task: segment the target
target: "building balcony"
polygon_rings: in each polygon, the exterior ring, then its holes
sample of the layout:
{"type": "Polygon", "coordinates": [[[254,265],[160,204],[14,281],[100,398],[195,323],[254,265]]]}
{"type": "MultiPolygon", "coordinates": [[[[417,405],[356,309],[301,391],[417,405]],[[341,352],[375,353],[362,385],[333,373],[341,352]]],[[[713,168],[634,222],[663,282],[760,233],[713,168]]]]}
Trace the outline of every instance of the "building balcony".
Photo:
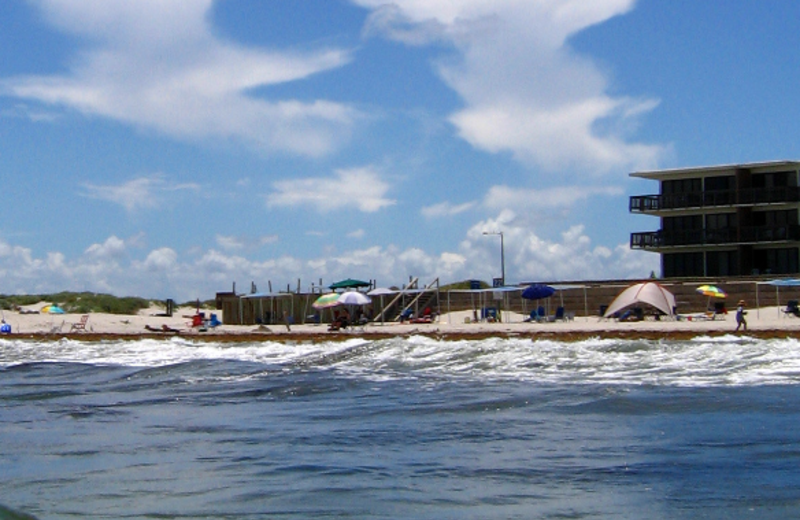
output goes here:
{"type": "Polygon", "coordinates": [[[630,249],[657,250],[675,247],[721,245],[730,245],[796,241],[800,241],[800,225],[786,225],[784,226],[755,226],[736,228],[728,228],[713,230],[695,230],[640,232],[631,234],[630,243],[630,249]]]}
{"type": "Polygon", "coordinates": [[[795,203],[800,202],[800,187],[777,187],[773,188],[752,188],[735,191],[731,190],[690,193],[681,193],[665,195],[647,195],[630,197],[629,209],[631,213],[656,213],[672,210],[695,209],[730,206],[743,206],[763,204],[795,203]]]}

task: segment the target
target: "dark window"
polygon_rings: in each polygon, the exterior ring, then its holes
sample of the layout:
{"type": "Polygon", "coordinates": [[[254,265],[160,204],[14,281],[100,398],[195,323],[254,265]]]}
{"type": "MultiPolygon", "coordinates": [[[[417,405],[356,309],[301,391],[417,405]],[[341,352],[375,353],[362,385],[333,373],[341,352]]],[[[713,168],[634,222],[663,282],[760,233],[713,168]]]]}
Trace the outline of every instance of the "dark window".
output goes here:
{"type": "Polygon", "coordinates": [[[736,251],[712,251],[706,253],[706,276],[733,276],[739,274],[738,259],[738,255],[736,251]]]}
{"type": "Polygon", "coordinates": [[[678,277],[684,277],[703,276],[703,252],[696,252],[694,253],[671,253],[663,255],[663,274],[665,278],[678,277]]]}
{"type": "Polygon", "coordinates": [[[783,211],[753,212],[753,221],[755,225],[776,226],[794,225],[797,224],[797,210],[787,210],[783,211]]]}
{"type": "Polygon", "coordinates": [[[783,171],[781,172],[771,172],[767,173],[753,174],[752,179],[752,186],[755,188],[771,188],[793,186],[797,186],[796,175],[794,171],[783,171]]]}
{"type": "Polygon", "coordinates": [[[735,176],[722,176],[720,177],[709,177],[705,178],[704,183],[705,187],[705,191],[724,191],[733,190],[735,185],[735,176]]]}
{"type": "Polygon", "coordinates": [[[701,193],[702,187],[702,178],[691,178],[689,179],[680,179],[663,181],[661,185],[662,194],[667,195],[676,194],[701,193]]]}
{"type": "Polygon", "coordinates": [[[689,216],[667,217],[663,218],[663,229],[666,231],[683,231],[702,230],[702,215],[687,215],[689,216]]]}
{"type": "Polygon", "coordinates": [[[710,214],[706,216],[706,229],[713,230],[732,228],[736,227],[736,213],[723,213],[721,214],[710,214]]]}
{"type": "Polygon", "coordinates": [[[688,215],[690,216],[668,217],[663,218],[663,245],[671,245],[675,246],[679,245],[702,244],[703,240],[702,215],[688,215]]]}
{"type": "Polygon", "coordinates": [[[755,267],[760,272],[764,274],[792,274],[798,272],[798,248],[782,248],[776,249],[754,250],[754,257],[755,267]]]}

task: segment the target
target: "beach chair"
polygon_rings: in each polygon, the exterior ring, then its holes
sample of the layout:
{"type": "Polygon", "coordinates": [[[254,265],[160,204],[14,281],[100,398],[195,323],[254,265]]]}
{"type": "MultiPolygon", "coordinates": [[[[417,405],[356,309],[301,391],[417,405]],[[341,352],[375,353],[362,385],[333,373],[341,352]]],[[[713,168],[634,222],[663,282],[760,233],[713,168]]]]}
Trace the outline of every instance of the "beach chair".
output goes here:
{"type": "Polygon", "coordinates": [[[329,324],[328,331],[338,331],[347,329],[351,325],[345,317],[342,316],[337,318],[329,324]]]}
{"type": "Polygon", "coordinates": [[[370,321],[364,314],[360,316],[350,324],[351,329],[356,329],[363,332],[370,321]]]}
{"type": "Polygon", "coordinates": [[[549,320],[548,319],[544,306],[540,306],[537,308],[537,312],[536,321],[539,322],[546,322],[549,320]]]}
{"type": "Polygon", "coordinates": [[[329,324],[328,331],[339,331],[347,328],[353,324],[350,321],[350,316],[346,310],[342,312],[337,312],[332,322],[329,324]]]}
{"type": "Polygon", "coordinates": [[[434,317],[432,309],[430,307],[426,307],[423,312],[420,316],[409,319],[409,323],[422,324],[428,324],[434,322],[434,317]]]}
{"type": "Polygon", "coordinates": [[[62,320],[61,324],[52,326],[49,332],[49,334],[56,334],[61,333],[63,328],[65,324],[65,320],[62,320]]]}
{"type": "Polygon", "coordinates": [[[616,318],[621,322],[638,322],[644,320],[644,313],[643,309],[639,307],[629,308],[616,318]]]}
{"type": "Polygon", "coordinates": [[[70,332],[77,331],[85,331],[87,323],[90,315],[86,314],[81,316],[79,322],[72,324],[70,328],[70,332]]]}
{"type": "Polygon", "coordinates": [[[787,303],[787,307],[782,311],[788,315],[792,315],[796,317],[800,317],[800,307],[798,307],[798,300],[789,300],[787,303]]]}
{"type": "Polygon", "coordinates": [[[556,310],[553,316],[552,316],[548,318],[548,322],[563,321],[565,320],[565,311],[564,307],[559,306],[556,310]]]}

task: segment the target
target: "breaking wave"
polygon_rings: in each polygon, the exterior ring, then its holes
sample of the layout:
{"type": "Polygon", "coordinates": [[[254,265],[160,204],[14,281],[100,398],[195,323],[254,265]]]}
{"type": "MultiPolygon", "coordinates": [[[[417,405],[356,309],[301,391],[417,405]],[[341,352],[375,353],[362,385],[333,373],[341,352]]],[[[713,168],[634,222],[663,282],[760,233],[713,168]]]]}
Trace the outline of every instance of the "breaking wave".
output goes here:
{"type": "Polygon", "coordinates": [[[800,343],[794,338],[765,340],[733,335],[720,337],[700,337],[686,341],[595,339],[572,342],[504,338],[456,341],[442,341],[421,336],[370,341],[364,338],[355,338],[341,342],[299,343],[258,342],[238,343],[194,342],[186,339],[85,342],[70,340],[35,342],[10,338],[0,340],[0,367],[45,363],[60,363],[155,368],[186,364],[236,362],[252,364],[250,371],[296,371],[335,370],[340,376],[379,380],[413,378],[461,378],[491,381],[530,381],[540,383],[699,386],[743,386],[800,383],[800,343]]]}

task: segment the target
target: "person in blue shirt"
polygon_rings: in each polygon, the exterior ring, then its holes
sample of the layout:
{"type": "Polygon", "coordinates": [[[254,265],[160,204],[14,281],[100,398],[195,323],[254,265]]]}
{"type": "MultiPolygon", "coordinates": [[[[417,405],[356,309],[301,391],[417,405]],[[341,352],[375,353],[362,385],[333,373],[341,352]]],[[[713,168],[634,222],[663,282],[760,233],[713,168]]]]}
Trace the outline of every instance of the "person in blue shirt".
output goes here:
{"type": "Polygon", "coordinates": [[[743,325],[743,330],[747,332],[747,323],[745,317],[747,313],[744,309],[746,305],[744,300],[740,300],[737,305],[736,316],[736,320],[737,324],[736,331],[738,332],[743,325]]]}

